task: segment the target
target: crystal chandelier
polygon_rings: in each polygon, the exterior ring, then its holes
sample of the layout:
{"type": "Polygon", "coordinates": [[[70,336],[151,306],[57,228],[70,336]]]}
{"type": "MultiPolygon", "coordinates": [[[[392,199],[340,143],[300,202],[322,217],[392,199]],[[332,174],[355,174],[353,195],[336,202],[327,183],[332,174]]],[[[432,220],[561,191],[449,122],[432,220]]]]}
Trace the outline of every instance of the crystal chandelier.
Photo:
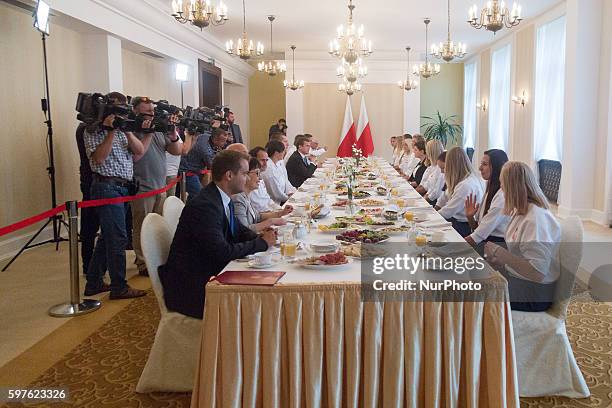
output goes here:
{"type": "Polygon", "coordinates": [[[222,1],[218,6],[212,6],[209,0],[192,0],[183,2],[183,0],[173,0],[172,3],[173,17],[179,22],[183,24],[189,22],[201,30],[210,25],[216,26],[224,24],[229,19],[227,7],[222,1]]]}
{"type": "MultiPolygon", "coordinates": [[[[282,73],[286,71],[286,65],[279,61],[272,61],[262,61],[258,63],[258,70],[265,73],[270,76],[275,76],[279,73],[282,73]]],[[[270,22],[270,54],[273,55],[273,37],[272,24],[275,19],[275,15],[269,15],[268,19],[270,22]]]]}
{"type": "Polygon", "coordinates": [[[259,56],[263,55],[264,51],[264,46],[259,42],[257,43],[257,47],[255,48],[252,40],[249,40],[246,30],[246,16],[245,1],[243,0],[243,31],[242,36],[235,44],[232,39],[226,42],[226,52],[231,55],[235,55],[239,56],[242,60],[247,60],[253,56],[259,56]]]}
{"type": "Polygon", "coordinates": [[[343,60],[341,64],[337,69],[337,76],[343,78],[347,82],[352,83],[357,81],[357,80],[366,76],[368,72],[366,66],[362,65],[362,61],[360,57],[356,63],[350,64],[343,60]]]}
{"type": "Polygon", "coordinates": [[[356,7],[352,4],[352,0],[350,0],[348,5],[349,13],[348,23],[346,28],[342,25],[337,28],[337,35],[336,39],[332,40],[329,45],[329,53],[333,56],[335,56],[349,64],[353,64],[361,57],[366,57],[372,54],[372,43],[364,38],[364,29],[363,25],[356,29],[353,20],[353,11],[356,7]]]}
{"type": "Polygon", "coordinates": [[[503,1],[495,0],[491,0],[487,2],[487,7],[482,10],[478,18],[478,9],[476,5],[470,8],[469,13],[469,18],[468,23],[473,27],[477,29],[485,28],[486,30],[491,31],[495,34],[505,26],[507,28],[511,28],[518,25],[522,20],[521,13],[523,8],[515,2],[510,12],[503,1]]]}
{"type": "Polygon", "coordinates": [[[303,80],[297,81],[295,78],[295,51],[296,47],[297,46],[293,45],[291,46],[292,52],[292,78],[290,81],[284,80],[284,87],[291,90],[296,90],[300,89],[304,87],[304,82],[303,80]]]}
{"type": "Polygon", "coordinates": [[[438,45],[432,45],[432,55],[437,58],[443,59],[444,61],[449,62],[456,58],[463,58],[466,54],[466,45],[460,42],[456,44],[451,40],[450,25],[451,18],[450,13],[450,0],[448,0],[448,23],[447,40],[444,42],[442,42],[438,45]]]}
{"type": "Polygon", "coordinates": [[[362,89],[362,84],[356,81],[354,82],[350,82],[344,81],[344,82],[338,85],[338,91],[341,92],[345,93],[350,96],[352,95],[356,92],[360,92],[362,89]]]}
{"type": "Polygon", "coordinates": [[[426,26],[426,30],[425,63],[418,65],[414,65],[413,70],[414,75],[420,76],[423,78],[427,79],[440,73],[440,65],[429,62],[428,55],[428,26],[431,21],[428,17],[424,21],[426,26]]]}
{"type": "Polygon", "coordinates": [[[406,49],[408,57],[407,61],[408,63],[408,67],[406,79],[405,81],[400,81],[398,82],[398,86],[402,89],[406,91],[410,91],[415,89],[417,88],[419,83],[416,79],[411,78],[410,73],[410,53],[411,47],[406,47],[406,49]]]}

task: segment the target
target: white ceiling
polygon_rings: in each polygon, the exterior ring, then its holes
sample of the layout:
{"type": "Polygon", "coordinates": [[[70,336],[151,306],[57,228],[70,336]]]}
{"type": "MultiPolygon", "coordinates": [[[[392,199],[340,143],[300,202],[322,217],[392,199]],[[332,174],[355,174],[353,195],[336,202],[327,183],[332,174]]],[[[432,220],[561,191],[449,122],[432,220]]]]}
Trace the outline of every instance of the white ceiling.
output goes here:
{"type": "MultiPolygon", "coordinates": [[[[276,51],[288,50],[290,43],[297,46],[296,55],[298,59],[300,51],[325,51],[334,35],[337,26],[346,22],[348,11],[347,6],[348,0],[313,0],[303,1],[287,0],[246,0],[247,30],[249,37],[256,41],[262,41],[267,49],[269,45],[269,23],[266,16],[272,14],[277,16],[274,26],[274,42],[276,51]]],[[[374,51],[402,52],[407,45],[411,45],[415,53],[423,54],[425,47],[425,26],[422,19],[429,16],[432,21],[430,25],[430,43],[443,41],[446,37],[447,11],[447,0],[355,0],[354,22],[365,25],[366,37],[373,42],[374,51]]],[[[477,50],[496,39],[491,32],[471,28],[466,21],[469,7],[476,3],[480,9],[486,0],[451,0],[451,31],[453,40],[467,42],[468,50],[477,50]]],[[[224,25],[205,29],[211,35],[223,43],[230,38],[236,39],[242,33],[242,0],[223,0],[228,5],[230,20],[224,25]]],[[[559,3],[562,0],[522,0],[523,16],[527,19],[535,17],[559,3]]],[[[171,0],[157,0],[165,7],[171,10],[171,0]]],[[[505,0],[511,6],[513,0],[505,0]]],[[[497,35],[503,35],[504,30],[497,35]]],[[[217,0],[212,0],[215,5],[217,0]]]]}

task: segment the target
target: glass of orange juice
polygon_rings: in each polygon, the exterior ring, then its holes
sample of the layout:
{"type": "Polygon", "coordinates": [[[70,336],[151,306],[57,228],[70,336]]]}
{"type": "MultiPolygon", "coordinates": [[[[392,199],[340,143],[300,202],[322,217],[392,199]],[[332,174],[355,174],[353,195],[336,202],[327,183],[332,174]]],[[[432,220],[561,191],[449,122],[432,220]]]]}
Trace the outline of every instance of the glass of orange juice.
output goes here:
{"type": "Polygon", "coordinates": [[[419,235],[416,236],[415,241],[416,245],[420,247],[426,246],[427,244],[427,237],[424,235],[419,234],[419,235]]]}
{"type": "Polygon", "coordinates": [[[405,220],[409,222],[415,221],[414,220],[414,213],[409,211],[404,214],[404,216],[405,220]]]}
{"type": "Polygon", "coordinates": [[[285,259],[291,259],[295,257],[297,252],[297,243],[292,229],[288,230],[284,230],[281,236],[281,242],[280,246],[281,252],[281,256],[285,259]]]}

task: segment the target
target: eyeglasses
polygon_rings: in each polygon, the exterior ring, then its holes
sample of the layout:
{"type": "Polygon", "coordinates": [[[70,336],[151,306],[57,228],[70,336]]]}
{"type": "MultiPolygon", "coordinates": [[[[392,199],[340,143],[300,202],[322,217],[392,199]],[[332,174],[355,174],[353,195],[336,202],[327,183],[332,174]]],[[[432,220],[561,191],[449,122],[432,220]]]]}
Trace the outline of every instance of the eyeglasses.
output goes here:
{"type": "Polygon", "coordinates": [[[254,169],[256,170],[252,170],[247,173],[248,174],[254,174],[258,176],[259,178],[260,174],[260,170],[258,169],[254,169]]]}

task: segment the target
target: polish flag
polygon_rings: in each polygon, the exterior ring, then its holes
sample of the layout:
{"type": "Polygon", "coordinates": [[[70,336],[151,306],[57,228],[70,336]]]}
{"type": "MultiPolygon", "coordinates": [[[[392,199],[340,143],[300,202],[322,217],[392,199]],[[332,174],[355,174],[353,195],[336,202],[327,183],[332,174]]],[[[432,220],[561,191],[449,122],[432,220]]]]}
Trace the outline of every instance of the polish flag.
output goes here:
{"type": "Polygon", "coordinates": [[[357,133],[359,136],[357,143],[358,148],[362,150],[363,157],[368,157],[373,154],[374,150],[374,146],[365,103],[365,99],[362,94],[362,98],[360,110],[360,115],[358,120],[357,133]]]}
{"type": "Polygon", "coordinates": [[[350,99],[347,95],[347,100],[346,104],[345,113],[340,142],[337,153],[337,157],[352,157],[352,147],[356,142],[356,132],[353,117],[350,101],[350,99]]]}

